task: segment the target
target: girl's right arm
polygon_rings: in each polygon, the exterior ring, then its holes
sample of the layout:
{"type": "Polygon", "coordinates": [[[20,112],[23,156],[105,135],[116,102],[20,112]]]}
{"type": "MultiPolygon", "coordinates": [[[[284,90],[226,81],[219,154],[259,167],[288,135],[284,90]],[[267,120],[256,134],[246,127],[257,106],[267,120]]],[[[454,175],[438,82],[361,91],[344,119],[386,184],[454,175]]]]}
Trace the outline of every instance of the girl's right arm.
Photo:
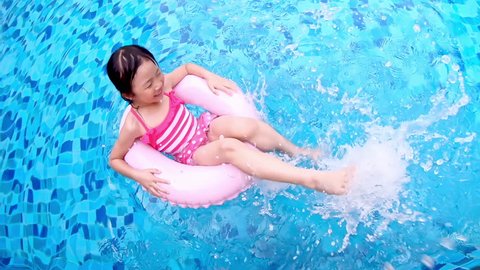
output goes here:
{"type": "Polygon", "coordinates": [[[169,193],[157,184],[159,183],[169,184],[166,180],[159,178],[154,175],[161,172],[156,169],[151,169],[139,170],[132,167],[125,162],[124,158],[129,149],[133,144],[136,138],[140,136],[138,131],[127,118],[123,127],[110,155],[109,164],[114,170],[127,177],[136,181],[141,185],[149,192],[153,195],[159,197],[163,197],[169,193]]]}

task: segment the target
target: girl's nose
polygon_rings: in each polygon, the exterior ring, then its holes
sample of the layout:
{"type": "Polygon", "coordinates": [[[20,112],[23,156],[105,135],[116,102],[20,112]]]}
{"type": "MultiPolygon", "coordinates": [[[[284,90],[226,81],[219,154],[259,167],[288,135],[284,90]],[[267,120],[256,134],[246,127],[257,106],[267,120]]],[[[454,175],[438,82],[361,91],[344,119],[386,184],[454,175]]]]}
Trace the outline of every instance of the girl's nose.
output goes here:
{"type": "Polygon", "coordinates": [[[154,90],[157,91],[161,90],[161,89],[163,85],[163,81],[159,80],[156,80],[154,84],[154,90]]]}
{"type": "Polygon", "coordinates": [[[163,87],[164,82],[164,78],[163,76],[160,78],[156,78],[158,79],[154,80],[154,88],[156,91],[161,90],[162,86],[163,87]]]}

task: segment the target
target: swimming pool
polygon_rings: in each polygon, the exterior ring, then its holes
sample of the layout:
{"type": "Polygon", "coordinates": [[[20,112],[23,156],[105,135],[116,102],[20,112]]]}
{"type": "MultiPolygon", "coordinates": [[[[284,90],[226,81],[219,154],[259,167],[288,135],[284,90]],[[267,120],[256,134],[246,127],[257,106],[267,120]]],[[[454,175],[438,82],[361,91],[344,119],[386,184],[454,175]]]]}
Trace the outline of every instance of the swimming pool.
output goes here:
{"type": "Polygon", "coordinates": [[[0,100],[1,104],[0,161],[2,168],[0,186],[0,269],[389,269],[472,269],[480,266],[480,211],[479,150],[480,34],[479,4],[475,1],[358,0],[322,1],[168,1],[142,3],[105,1],[73,3],[69,1],[2,1],[0,15],[3,20],[1,37],[0,100]],[[329,148],[331,155],[318,162],[291,159],[293,163],[330,169],[349,163],[357,164],[358,175],[350,195],[342,197],[331,197],[313,193],[301,188],[262,182],[224,205],[203,209],[177,208],[144,196],[131,181],[114,173],[107,165],[107,158],[116,136],[120,114],[125,104],[108,81],[103,67],[113,48],[130,43],[140,43],[153,51],[164,70],[168,71],[182,63],[193,61],[234,80],[249,94],[268,122],[296,143],[329,148]]]}

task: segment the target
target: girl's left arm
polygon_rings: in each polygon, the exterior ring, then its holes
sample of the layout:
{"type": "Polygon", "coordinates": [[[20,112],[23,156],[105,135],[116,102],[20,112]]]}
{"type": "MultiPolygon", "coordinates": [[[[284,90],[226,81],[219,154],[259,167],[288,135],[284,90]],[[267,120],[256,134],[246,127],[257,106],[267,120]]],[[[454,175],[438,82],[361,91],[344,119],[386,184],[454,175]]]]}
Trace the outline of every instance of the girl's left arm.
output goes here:
{"type": "Polygon", "coordinates": [[[179,83],[186,75],[194,75],[205,79],[208,85],[212,92],[216,94],[220,91],[224,92],[230,95],[236,92],[240,91],[237,85],[232,81],[215,74],[200,66],[192,63],[188,63],[179,67],[172,72],[165,75],[173,87],[179,83]]]}

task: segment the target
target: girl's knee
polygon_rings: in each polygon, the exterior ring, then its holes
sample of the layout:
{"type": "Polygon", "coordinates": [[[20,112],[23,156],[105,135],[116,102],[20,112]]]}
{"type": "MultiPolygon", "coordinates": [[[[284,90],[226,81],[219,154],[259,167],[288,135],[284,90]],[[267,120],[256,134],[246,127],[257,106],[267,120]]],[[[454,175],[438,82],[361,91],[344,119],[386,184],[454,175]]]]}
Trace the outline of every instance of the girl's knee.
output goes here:
{"type": "Polygon", "coordinates": [[[239,139],[229,138],[225,138],[220,140],[219,139],[220,149],[220,150],[226,158],[233,156],[241,147],[244,147],[244,143],[238,140],[239,139]]]}
{"type": "Polygon", "coordinates": [[[253,137],[254,137],[260,126],[260,121],[255,119],[249,118],[241,118],[240,123],[237,127],[239,132],[243,138],[241,139],[249,139],[253,137]]]}

